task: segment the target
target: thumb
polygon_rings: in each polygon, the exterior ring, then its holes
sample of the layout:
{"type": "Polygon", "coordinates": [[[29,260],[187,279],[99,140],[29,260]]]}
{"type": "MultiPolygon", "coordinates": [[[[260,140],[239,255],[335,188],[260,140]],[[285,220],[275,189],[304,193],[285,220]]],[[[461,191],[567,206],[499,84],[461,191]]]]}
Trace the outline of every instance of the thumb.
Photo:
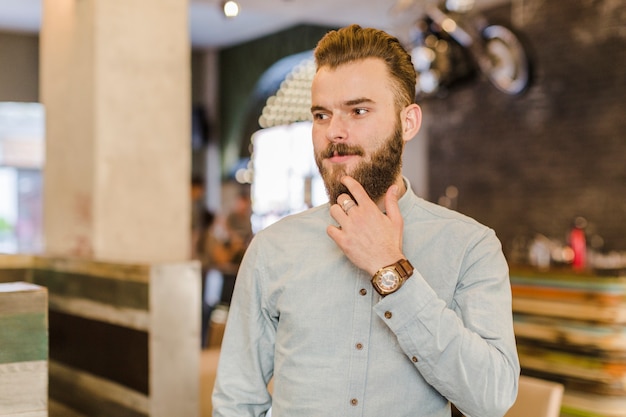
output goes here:
{"type": "Polygon", "coordinates": [[[385,210],[388,217],[392,222],[395,226],[402,225],[402,218],[398,203],[398,186],[394,184],[395,185],[390,186],[385,195],[385,210]]]}

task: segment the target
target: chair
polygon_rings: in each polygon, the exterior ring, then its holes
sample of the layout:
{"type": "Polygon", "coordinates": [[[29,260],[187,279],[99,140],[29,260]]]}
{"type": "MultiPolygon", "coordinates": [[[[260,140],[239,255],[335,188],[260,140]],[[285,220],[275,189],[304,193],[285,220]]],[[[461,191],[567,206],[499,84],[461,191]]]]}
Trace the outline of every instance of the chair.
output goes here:
{"type": "Polygon", "coordinates": [[[519,381],[518,397],[513,405],[505,415],[504,417],[559,417],[563,397],[564,387],[562,384],[555,382],[527,376],[521,375],[519,381]]]}

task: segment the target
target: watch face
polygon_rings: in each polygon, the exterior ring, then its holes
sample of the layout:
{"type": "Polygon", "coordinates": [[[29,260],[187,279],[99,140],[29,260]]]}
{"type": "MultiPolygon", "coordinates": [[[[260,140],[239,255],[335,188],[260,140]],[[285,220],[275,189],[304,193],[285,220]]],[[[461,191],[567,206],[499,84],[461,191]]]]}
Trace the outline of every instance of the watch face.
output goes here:
{"type": "Polygon", "coordinates": [[[382,292],[390,292],[395,290],[398,286],[400,278],[393,270],[384,270],[380,275],[378,282],[378,286],[382,292]]]}
{"type": "Polygon", "coordinates": [[[398,290],[403,285],[404,281],[410,277],[413,273],[413,268],[409,261],[405,259],[402,259],[395,263],[381,269],[375,273],[372,279],[372,283],[375,289],[383,296],[390,294],[398,290]]]}

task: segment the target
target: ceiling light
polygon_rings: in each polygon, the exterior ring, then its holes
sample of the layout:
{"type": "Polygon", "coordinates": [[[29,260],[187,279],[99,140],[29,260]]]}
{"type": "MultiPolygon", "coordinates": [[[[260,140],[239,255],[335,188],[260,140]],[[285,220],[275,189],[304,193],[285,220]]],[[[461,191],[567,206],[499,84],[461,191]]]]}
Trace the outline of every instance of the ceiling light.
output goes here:
{"type": "Polygon", "coordinates": [[[225,16],[229,18],[231,18],[235,17],[239,14],[240,10],[240,6],[239,5],[236,1],[231,0],[223,2],[223,11],[225,16]]]}

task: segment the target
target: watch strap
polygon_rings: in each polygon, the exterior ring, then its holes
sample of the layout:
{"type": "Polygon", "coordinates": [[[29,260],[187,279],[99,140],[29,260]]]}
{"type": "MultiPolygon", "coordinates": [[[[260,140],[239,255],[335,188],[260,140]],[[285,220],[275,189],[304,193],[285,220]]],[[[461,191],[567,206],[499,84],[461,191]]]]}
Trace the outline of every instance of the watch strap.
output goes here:
{"type": "Polygon", "coordinates": [[[403,279],[404,280],[408,279],[413,273],[414,269],[414,268],[410,262],[406,259],[401,259],[394,264],[393,265],[403,279]]]}

